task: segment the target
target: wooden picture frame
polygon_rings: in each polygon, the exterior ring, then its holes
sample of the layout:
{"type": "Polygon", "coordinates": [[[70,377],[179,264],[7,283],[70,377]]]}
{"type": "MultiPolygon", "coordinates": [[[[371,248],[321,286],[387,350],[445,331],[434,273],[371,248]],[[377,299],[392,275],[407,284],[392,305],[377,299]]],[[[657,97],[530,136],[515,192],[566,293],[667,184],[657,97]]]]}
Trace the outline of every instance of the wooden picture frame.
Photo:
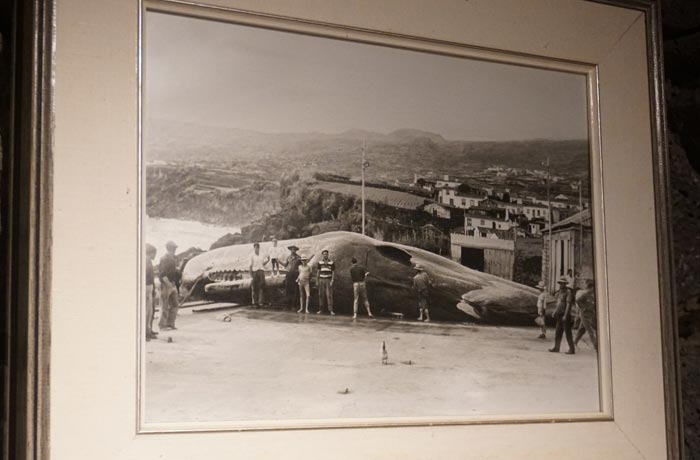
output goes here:
{"type": "MultiPolygon", "coordinates": [[[[5,401],[7,458],[75,458],[150,458],[158,453],[186,457],[208,442],[217,456],[238,452],[244,457],[321,456],[309,443],[347,442],[357,445],[357,454],[391,457],[397,455],[457,457],[489,453],[496,457],[537,455],[532,438],[560,437],[550,452],[558,451],[582,429],[601,441],[594,451],[617,458],[681,458],[682,449],[671,260],[667,148],[665,133],[659,5],[652,1],[569,1],[556,6],[537,0],[522,9],[517,1],[477,2],[465,7],[453,1],[424,10],[419,2],[381,4],[333,2],[315,8],[306,0],[259,5],[251,1],[211,1],[204,5],[175,0],[147,3],[152,7],[207,15],[246,14],[268,22],[345,31],[355,39],[364,34],[391,40],[418,40],[436,47],[460,46],[580,62],[595,65],[601,97],[602,152],[610,159],[603,172],[654,200],[653,204],[631,203],[643,231],[655,235],[625,244],[617,222],[607,235],[613,300],[644,301],[618,282],[655,277],[658,301],[648,301],[647,316],[628,323],[641,331],[658,330],[659,345],[628,352],[615,337],[628,338],[618,316],[613,317],[613,396],[620,394],[613,421],[556,424],[526,423],[369,428],[365,427],[248,433],[216,432],[177,434],[140,434],[119,422],[131,417],[116,413],[136,411],[136,383],[111,372],[83,348],[102,348],[102,359],[116,364],[137,360],[136,345],[107,331],[102,335],[86,329],[115,322],[117,332],[136,328],[136,313],[124,320],[111,309],[96,307],[97,325],[85,316],[90,300],[78,295],[75,308],[67,304],[69,284],[87,267],[91,273],[104,258],[115,260],[115,267],[104,269],[110,283],[87,273],[92,289],[106,289],[121,300],[138,301],[136,292],[118,294],[118,286],[130,291],[136,282],[119,268],[134,264],[137,231],[115,226],[137,222],[138,171],[136,157],[120,157],[119,148],[138,152],[138,99],[139,29],[144,5],[139,2],[108,1],[100,2],[25,2],[13,11],[19,21],[14,44],[18,64],[14,83],[13,122],[19,135],[11,139],[3,170],[3,227],[3,278],[9,330],[4,361],[10,370],[5,401]],[[81,385],[77,367],[66,366],[79,353],[92,382],[115,385],[89,408],[76,408],[79,393],[90,396],[81,385]],[[623,163],[633,157],[629,150],[637,148],[647,153],[633,172],[643,179],[626,183],[623,163]],[[637,243],[641,261],[657,261],[654,270],[624,264],[637,243]],[[87,214],[81,215],[80,201],[89,189],[110,211],[87,204],[87,214]],[[469,23],[470,15],[485,27],[461,31],[459,18],[469,23]],[[109,168],[103,190],[97,189],[89,175],[98,175],[109,168]],[[591,31],[579,44],[564,31],[567,27],[577,32],[591,31]],[[629,61],[625,70],[607,61],[616,54],[629,61]],[[110,250],[99,247],[98,231],[115,243],[110,250]],[[94,427],[99,414],[115,416],[103,427],[94,427]],[[83,246],[68,234],[86,229],[83,246]],[[645,375],[635,356],[653,363],[645,375]],[[85,184],[68,184],[72,173],[85,178],[85,184]],[[80,135],[81,125],[104,136],[80,135]],[[504,436],[520,446],[496,446],[504,436]],[[76,441],[86,434],[93,440],[81,448],[76,441]],[[646,378],[654,379],[643,389],[633,381],[646,378]],[[625,93],[620,79],[637,82],[625,93]],[[102,149],[93,162],[87,151],[94,148],[102,149]],[[514,21],[523,14],[537,25],[514,21]],[[67,426],[86,424],[85,434],[67,426]],[[472,443],[471,450],[455,443],[460,440],[472,443]],[[72,251],[80,255],[80,262],[70,260],[72,251]],[[663,425],[666,434],[661,440],[657,428],[663,425]],[[513,40],[514,34],[523,34],[520,45],[513,40]],[[628,132],[634,132],[640,143],[635,145],[628,132]],[[422,24],[416,17],[421,10],[426,15],[422,24]],[[652,413],[663,404],[664,416],[652,413]],[[107,219],[102,226],[90,222],[107,219]]],[[[612,197],[606,208],[619,211],[621,204],[612,197]]]]}

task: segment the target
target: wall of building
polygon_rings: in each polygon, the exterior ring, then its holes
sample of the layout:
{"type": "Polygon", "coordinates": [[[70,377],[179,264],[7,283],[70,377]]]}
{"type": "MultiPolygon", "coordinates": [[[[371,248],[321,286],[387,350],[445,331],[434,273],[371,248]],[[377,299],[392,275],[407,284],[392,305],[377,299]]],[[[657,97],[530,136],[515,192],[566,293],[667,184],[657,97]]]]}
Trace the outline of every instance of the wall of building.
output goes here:
{"type": "Polygon", "coordinates": [[[575,226],[571,228],[552,232],[552,248],[550,261],[550,242],[549,235],[546,231],[543,236],[542,255],[542,279],[549,290],[556,291],[556,281],[570,269],[574,272],[578,286],[582,283],[582,279],[594,277],[593,252],[591,230],[584,228],[583,233],[584,237],[581,241],[581,230],[575,226]]]}
{"type": "Polygon", "coordinates": [[[484,261],[485,265],[484,272],[506,279],[513,280],[514,255],[513,251],[497,249],[484,249],[484,261]]]}

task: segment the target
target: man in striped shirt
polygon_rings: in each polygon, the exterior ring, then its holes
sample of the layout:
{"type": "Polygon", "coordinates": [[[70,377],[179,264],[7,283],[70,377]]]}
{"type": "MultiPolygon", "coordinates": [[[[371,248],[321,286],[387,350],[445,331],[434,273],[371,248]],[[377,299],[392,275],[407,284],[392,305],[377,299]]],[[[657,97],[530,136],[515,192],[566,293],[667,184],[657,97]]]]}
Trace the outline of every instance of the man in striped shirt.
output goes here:
{"type": "Polygon", "coordinates": [[[321,314],[324,303],[325,303],[330,314],[335,315],[333,308],[333,290],[335,267],[334,262],[329,257],[329,251],[325,248],[322,252],[322,258],[318,263],[317,282],[319,289],[319,305],[317,314],[321,314]]]}

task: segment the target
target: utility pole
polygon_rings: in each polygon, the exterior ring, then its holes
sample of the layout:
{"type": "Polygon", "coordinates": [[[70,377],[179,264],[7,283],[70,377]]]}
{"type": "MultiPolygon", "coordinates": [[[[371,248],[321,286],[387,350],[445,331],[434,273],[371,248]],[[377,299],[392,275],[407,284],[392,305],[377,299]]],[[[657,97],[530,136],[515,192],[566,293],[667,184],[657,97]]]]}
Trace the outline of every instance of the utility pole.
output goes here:
{"type": "Polygon", "coordinates": [[[366,140],[363,138],[362,157],[361,175],[362,179],[361,193],[362,219],[362,235],[365,235],[366,218],[365,215],[365,169],[370,165],[366,160],[366,140]]]}
{"type": "Polygon", "coordinates": [[[579,224],[580,228],[579,247],[579,268],[578,272],[580,277],[583,267],[583,212],[582,189],[582,182],[580,179],[578,184],[579,198],[579,224]]]}
{"type": "Polygon", "coordinates": [[[546,163],[546,189],[548,208],[548,240],[549,248],[548,246],[549,258],[549,274],[550,278],[548,283],[551,287],[554,276],[554,263],[553,256],[552,225],[552,213],[550,195],[550,159],[548,155],[546,163]]]}

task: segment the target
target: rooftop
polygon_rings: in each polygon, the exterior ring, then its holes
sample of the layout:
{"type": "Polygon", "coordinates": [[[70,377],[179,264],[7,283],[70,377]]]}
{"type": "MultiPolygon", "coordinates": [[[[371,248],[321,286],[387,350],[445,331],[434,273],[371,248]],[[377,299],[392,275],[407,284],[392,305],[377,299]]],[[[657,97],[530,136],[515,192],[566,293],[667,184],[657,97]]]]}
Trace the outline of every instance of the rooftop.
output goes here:
{"type": "Polygon", "coordinates": [[[591,226],[592,222],[590,208],[587,208],[582,211],[572,215],[556,223],[551,226],[551,230],[562,229],[572,225],[577,225],[582,224],[586,226],[591,226]]]}

